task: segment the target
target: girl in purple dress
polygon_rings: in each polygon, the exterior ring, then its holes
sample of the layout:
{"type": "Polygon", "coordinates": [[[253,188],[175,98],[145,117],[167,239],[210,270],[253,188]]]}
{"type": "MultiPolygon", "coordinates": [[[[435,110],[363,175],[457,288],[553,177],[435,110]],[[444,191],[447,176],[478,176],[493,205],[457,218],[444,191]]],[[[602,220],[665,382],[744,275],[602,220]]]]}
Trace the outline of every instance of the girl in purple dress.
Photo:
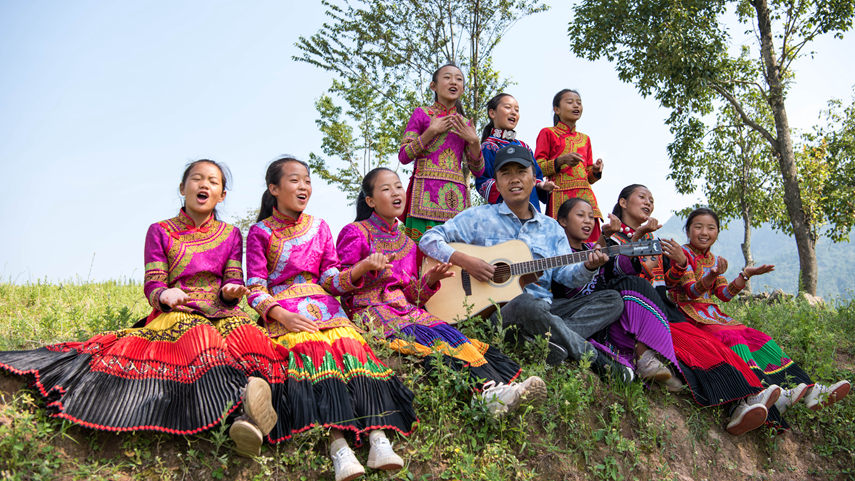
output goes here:
{"type": "Polygon", "coordinates": [[[387,264],[381,255],[368,256],[346,270],[340,271],[333,238],[325,221],[303,212],[312,193],[308,167],[304,162],[288,157],[273,162],[267,169],[265,190],[257,223],[250,228],[247,241],[247,275],[250,292],[248,302],[261,316],[260,321],[288,363],[287,386],[290,409],[286,424],[271,434],[276,442],[315,426],[330,428],[331,442],[330,450],[337,481],[353,479],[364,474],[364,469],[343,437],[345,431],[352,432],[358,444],[367,435],[370,442],[368,467],[378,469],[399,469],[404,462],[393,450],[383,430],[392,429],[406,435],[410,434],[417,420],[412,405],[413,394],[373,352],[334,297],[360,287],[367,272],[384,268],[387,264]]]}
{"type": "Polygon", "coordinates": [[[247,291],[243,281],[241,231],[216,219],[215,206],[226,198],[227,180],[222,167],[212,160],[198,160],[187,166],[179,188],[186,201],[176,217],[150,225],[145,242],[145,294],[153,309],[149,316],[130,329],[99,334],[83,342],[66,342],[31,351],[0,352],[0,367],[17,374],[30,375],[39,392],[47,399],[51,414],[90,428],[114,431],[152,430],[177,434],[194,434],[216,426],[243,404],[244,416],[233,422],[230,432],[240,454],[259,455],[263,435],[267,435],[278,421],[271,400],[283,408],[284,366],[268,338],[237,305],[247,291]]]}
{"type": "MultiPolygon", "coordinates": [[[[552,290],[556,299],[563,298],[570,299],[604,289],[613,289],[620,292],[624,301],[624,311],[616,322],[590,340],[597,347],[610,353],[623,363],[633,368],[641,379],[663,383],[668,389],[676,391],[682,388],[683,384],[661,360],[667,360],[674,369],[679,370],[678,362],[674,350],[669,322],[665,313],[660,310],[653,299],[658,295],[649,283],[633,274],[637,273],[630,258],[618,255],[605,264],[587,285],[570,290],[555,282],[552,290]]],[[[573,252],[593,249],[601,245],[586,242],[597,223],[592,206],[584,199],[577,197],[565,201],[557,211],[558,221],[564,229],[573,252]]],[[[611,235],[609,224],[604,227],[605,236],[611,235]]]]}
{"type": "Polygon", "coordinates": [[[469,375],[490,411],[495,414],[503,414],[516,408],[523,401],[543,400],[546,394],[545,382],[535,375],[519,383],[512,382],[521,372],[519,365],[495,348],[477,340],[468,338],[452,326],[430,314],[421,307],[439,287],[441,279],[450,277],[449,264],[437,264],[418,278],[418,246],[399,229],[397,218],[404,208],[405,192],[397,173],[381,166],[369,172],[364,178],[358,200],[356,221],[344,227],[338,236],[337,249],[343,267],[356,266],[362,258],[381,255],[386,265],[381,269],[364,276],[361,287],[342,295],[342,302],[349,315],[363,325],[381,330],[393,350],[422,357],[431,363],[433,351],[441,352],[446,363],[455,369],[468,368],[469,375]]]}
{"type": "Polygon", "coordinates": [[[430,89],[435,93],[434,105],[416,108],[407,124],[399,154],[399,161],[403,164],[415,163],[406,196],[406,202],[403,212],[399,217],[405,223],[405,233],[416,242],[428,228],[443,223],[470,205],[467,173],[463,167],[464,157],[471,173],[477,177],[482,173],[484,168],[478,135],[471,121],[465,118],[460,100],[465,84],[462,72],[455,64],[446,64],[433,73],[430,89]]]}

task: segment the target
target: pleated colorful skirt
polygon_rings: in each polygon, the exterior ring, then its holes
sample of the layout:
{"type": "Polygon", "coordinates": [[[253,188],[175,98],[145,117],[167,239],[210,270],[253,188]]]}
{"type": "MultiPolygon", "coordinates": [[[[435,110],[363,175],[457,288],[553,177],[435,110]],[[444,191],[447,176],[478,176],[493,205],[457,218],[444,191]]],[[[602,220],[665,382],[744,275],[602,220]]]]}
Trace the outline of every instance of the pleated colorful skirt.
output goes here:
{"type": "Polygon", "coordinates": [[[670,324],[666,315],[653,299],[658,298],[658,294],[646,280],[632,276],[625,276],[610,282],[609,287],[620,292],[624,303],[624,310],[616,322],[590,340],[597,348],[609,354],[617,360],[631,368],[635,368],[634,353],[636,342],[641,342],[667,360],[678,370],[681,370],[674,349],[670,324]]]}
{"type": "Polygon", "coordinates": [[[377,356],[354,327],[346,326],[326,329],[315,332],[290,333],[274,338],[278,352],[287,359],[287,373],[286,388],[289,402],[287,406],[276,407],[280,421],[268,437],[271,442],[278,442],[316,426],[320,426],[353,432],[358,446],[366,433],[376,429],[391,429],[405,435],[410,434],[418,421],[412,405],[414,395],[377,356]]]}
{"type": "Polygon", "coordinates": [[[809,376],[791,359],[786,355],[778,344],[768,335],[758,330],[739,324],[717,325],[695,323],[696,327],[714,337],[744,360],[756,376],[766,385],[775,384],[785,388],[794,386],[800,383],[813,384],[809,376]]]}
{"type": "Polygon", "coordinates": [[[90,428],[113,431],[151,430],[183,435],[198,433],[218,425],[242,403],[242,391],[251,375],[261,377],[270,383],[275,398],[283,396],[284,367],[265,334],[247,318],[237,317],[210,320],[197,314],[172,312],[159,315],[143,327],[99,334],[84,342],[61,343],[34,350],[0,352],[0,368],[16,374],[30,376],[36,388],[47,400],[47,408],[53,415],[90,428]]]}
{"type": "Polygon", "coordinates": [[[518,377],[521,372],[520,366],[497,349],[476,339],[469,338],[452,326],[444,322],[432,325],[410,324],[403,327],[388,338],[389,345],[393,350],[406,354],[414,355],[424,358],[425,366],[429,373],[435,367],[433,353],[438,352],[442,353],[442,363],[458,371],[466,370],[473,385],[478,389],[486,382],[509,383],[518,377]]]}

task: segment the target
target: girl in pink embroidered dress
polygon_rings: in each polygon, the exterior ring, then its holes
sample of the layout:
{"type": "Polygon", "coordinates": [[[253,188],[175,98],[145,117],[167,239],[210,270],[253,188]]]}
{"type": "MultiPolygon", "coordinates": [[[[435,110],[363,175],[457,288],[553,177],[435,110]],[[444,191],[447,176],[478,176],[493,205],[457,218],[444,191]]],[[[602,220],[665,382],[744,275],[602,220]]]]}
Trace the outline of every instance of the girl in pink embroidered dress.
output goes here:
{"type": "Polygon", "coordinates": [[[435,101],[433,105],[415,109],[406,127],[399,154],[399,161],[403,164],[415,163],[407,192],[405,209],[399,218],[405,223],[407,235],[417,242],[428,228],[443,223],[470,205],[468,178],[462,164],[465,157],[469,169],[473,175],[478,176],[483,172],[484,166],[480,148],[480,140],[471,121],[465,118],[459,99],[464,91],[464,78],[460,69],[454,64],[446,64],[434,72],[429,88],[435,92],[435,101]]]}
{"type": "Polygon", "coordinates": [[[275,404],[283,406],[284,367],[268,338],[237,305],[246,292],[241,265],[243,239],[238,229],[216,219],[215,207],[227,194],[227,178],[221,166],[212,160],[198,160],[186,167],[179,189],[186,202],[176,217],[150,225],[145,242],[145,294],[154,311],[132,328],[98,334],[83,342],[67,342],[35,350],[0,353],[0,366],[16,373],[34,375],[39,391],[50,400],[48,406],[54,415],[91,428],[114,431],[152,430],[177,434],[195,434],[218,425],[242,403],[246,416],[235,421],[229,430],[240,454],[259,455],[264,435],[271,431],[278,418],[271,402],[271,384],[275,404]]]}
{"type": "Polygon", "coordinates": [[[367,467],[379,469],[399,469],[404,461],[394,452],[382,429],[394,429],[405,435],[410,434],[417,419],[412,407],[413,394],[371,350],[334,297],[361,286],[362,278],[368,271],[383,268],[386,264],[381,255],[368,256],[350,269],[339,271],[339,263],[330,230],[324,221],[303,212],[312,193],[308,166],[301,161],[287,157],[273,162],[267,170],[266,180],[268,187],[263,196],[258,222],[250,228],[247,241],[248,302],[259,314],[268,334],[286,358],[289,366],[287,385],[291,410],[287,428],[277,433],[279,441],[317,425],[330,428],[331,440],[330,453],[335,467],[336,479],[353,479],[365,471],[343,437],[342,431],[353,432],[358,444],[367,433],[371,446],[367,467]]]}
{"type": "Polygon", "coordinates": [[[451,264],[438,264],[426,272],[420,281],[418,275],[418,249],[415,243],[400,230],[396,218],[404,208],[404,190],[398,175],[389,169],[380,166],[365,175],[357,204],[357,221],[344,227],[339,235],[337,245],[339,256],[344,267],[356,265],[363,258],[373,255],[382,255],[388,263],[387,267],[365,276],[361,287],[342,295],[342,303],[353,318],[364,325],[382,330],[392,349],[407,354],[413,354],[424,358],[428,370],[434,358],[429,355],[436,351],[442,352],[446,363],[456,369],[466,368],[476,390],[481,390],[487,409],[496,414],[502,414],[514,409],[524,400],[539,400],[545,397],[545,384],[540,378],[533,376],[520,383],[511,383],[521,371],[518,365],[497,349],[475,339],[469,339],[454,327],[430,314],[421,307],[439,287],[440,280],[452,276],[448,269],[451,264]]]}

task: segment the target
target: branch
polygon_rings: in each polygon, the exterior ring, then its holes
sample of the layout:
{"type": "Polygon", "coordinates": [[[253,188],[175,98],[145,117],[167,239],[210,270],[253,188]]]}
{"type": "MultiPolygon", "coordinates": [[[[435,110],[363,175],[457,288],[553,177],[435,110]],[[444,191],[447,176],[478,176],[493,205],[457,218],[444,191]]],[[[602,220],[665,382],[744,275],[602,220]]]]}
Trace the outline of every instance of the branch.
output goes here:
{"type": "Polygon", "coordinates": [[[756,131],[768,141],[776,150],[778,142],[776,138],[772,136],[770,132],[754,121],[747,115],[738,100],[725,89],[716,83],[712,83],[711,86],[714,90],[723,96],[734,108],[746,124],[756,131]]]}

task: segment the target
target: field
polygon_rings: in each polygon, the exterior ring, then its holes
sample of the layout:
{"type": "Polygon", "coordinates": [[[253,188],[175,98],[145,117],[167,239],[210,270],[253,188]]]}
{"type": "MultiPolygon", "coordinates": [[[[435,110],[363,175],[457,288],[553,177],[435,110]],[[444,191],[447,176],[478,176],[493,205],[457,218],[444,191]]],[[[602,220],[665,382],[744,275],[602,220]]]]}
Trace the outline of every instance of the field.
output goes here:
{"type": "MultiPolygon", "coordinates": [[[[544,365],[545,349],[533,347],[524,352],[503,348],[523,364],[525,375],[538,374],[548,382],[549,398],[543,405],[526,407],[502,419],[492,419],[479,402],[473,402],[465,377],[441,367],[427,376],[416,359],[392,353],[379,342],[372,342],[376,352],[392,366],[416,394],[416,409],[422,423],[410,438],[394,438],[396,449],[408,463],[394,479],[533,480],[726,479],[777,480],[802,479],[855,479],[855,395],[817,414],[800,405],[786,413],[792,430],[778,436],[764,428],[737,438],[724,432],[725,413],[722,408],[701,409],[687,396],[636,383],[624,388],[601,382],[586,366],[574,363],[555,368],[544,365]]],[[[45,416],[42,399],[19,377],[0,373],[0,479],[243,479],[333,479],[323,430],[316,429],[277,446],[265,446],[259,459],[244,459],[232,452],[225,429],[216,429],[198,436],[184,437],[147,433],[114,434],[89,430],[45,416]]],[[[96,332],[127,327],[150,311],[139,284],[110,282],[86,284],[0,284],[0,350],[27,349],[64,340],[82,340],[96,332]]],[[[727,310],[748,325],[768,332],[815,380],[855,379],[855,303],[815,308],[796,300],[776,304],[731,302],[727,310]]],[[[502,333],[467,324],[463,332],[495,344],[501,344],[502,333]]],[[[370,472],[364,479],[388,479],[388,473],[370,472]]],[[[362,448],[356,455],[364,460],[368,449],[362,448]]]]}

